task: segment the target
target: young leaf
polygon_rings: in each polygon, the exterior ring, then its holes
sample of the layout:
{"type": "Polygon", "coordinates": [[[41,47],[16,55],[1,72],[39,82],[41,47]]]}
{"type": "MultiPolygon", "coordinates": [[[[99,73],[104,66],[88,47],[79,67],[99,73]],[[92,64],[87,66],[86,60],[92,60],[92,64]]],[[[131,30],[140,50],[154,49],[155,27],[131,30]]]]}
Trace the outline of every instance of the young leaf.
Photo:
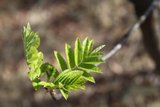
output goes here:
{"type": "Polygon", "coordinates": [[[88,81],[93,82],[91,83],[95,83],[95,81],[94,77],[90,74],[86,72],[84,72],[82,76],[84,76],[82,77],[88,81]]]}
{"type": "Polygon", "coordinates": [[[102,58],[101,57],[104,55],[100,52],[92,52],[94,53],[90,53],[89,56],[96,57],[102,58]]]}
{"type": "Polygon", "coordinates": [[[33,32],[32,31],[32,30],[29,24],[25,27],[24,26],[23,32],[23,36],[22,34],[23,38],[23,41],[25,49],[28,49],[28,47],[34,46],[32,47],[38,48],[40,44],[40,38],[39,38],[37,33],[33,32]]]}
{"type": "MultiPolygon", "coordinates": [[[[80,89],[84,90],[85,88],[84,82],[83,84],[79,85],[81,84],[76,84],[66,85],[65,87],[69,92],[74,91],[78,91],[76,90],[80,89]]],[[[83,78],[83,80],[84,80],[84,79],[83,78]]]]}
{"type": "Polygon", "coordinates": [[[83,70],[87,72],[92,72],[101,73],[101,72],[100,68],[92,64],[86,64],[82,63],[79,65],[79,69],[83,70]]]}
{"type": "Polygon", "coordinates": [[[75,44],[74,54],[75,56],[75,64],[78,65],[82,60],[82,56],[83,52],[82,49],[82,45],[79,39],[77,37],[75,44]]]}
{"type": "Polygon", "coordinates": [[[53,81],[55,83],[53,84],[59,85],[61,83],[62,85],[61,80],[62,82],[65,78],[67,73],[71,71],[67,69],[68,70],[65,70],[59,74],[57,78],[53,81]]]}
{"type": "MultiPolygon", "coordinates": [[[[82,74],[80,77],[79,75],[79,77],[75,79],[71,82],[69,84],[65,85],[65,88],[69,90],[70,91],[75,91],[79,89],[84,89],[85,87],[85,83],[89,80],[85,79],[84,78],[82,74]]],[[[78,72],[79,72],[79,71],[78,70],[78,72]]]]}
{"type": "Polygon", "coordinates": [[[100,46],[97,48],[93,50],[93,40],[90,40],[86,37],[82,44],[81,42],[78,38],[76,39],[74,51],[72,49],[70,45],[66,44],[65,46],[65,50],[67,62],[64,59],[57,51],[54,51],[54,54],[58,63],[60,67],[63,72],[58,72],[56,68],[52,65],[48,63],[43,63],[43,54],[37,50],[40,44],[40,39],[37,33],[33,32],[29,24],[28,23],[27,27],[24,27],[23,34],[23,38],[25,53],[26,60],[29,67],[30,72],[29,70],[28,76],[32,82],[33,87],[37,90],[41,88],[57,89],[61,92],[65,99],[67,99],[70,92],[79,89],[85,89],[85,83],[88,81],[95,83],[94,77],[89,73],[94,72],[99,73],[101,72],[99,68],[95,65],[103,62],[102,58],[102,54],[103,53],[99,52],[104,46],[105,45],[100,46]],[[45,76],[46,74],[47,76],[48,81],[41,81],[41,77],[45,76]]]}
{"type": "Polygon", "coordinates": [[[45,88],[47,87],[50,88],[54,88],[55,85],[52,83],[47,82],[43,81],[41,81],[37,84],[45,88]]]}
{"type": "Polygon", "coordinates": [[[92,51],[93,47],[93,40],[89,40],[87,50],[86,48],[87,55],[92,51]]]}
{"type": "Polygon", "coordinates": [[[33,80],[40,76],[41,72],[40,68],[43,62],[43,55],[42,53],[38,51],[38,48],[40,44],[40,39],[37,33],[33,32],[32,31],[30,26],[28,23],[27,27],[24,27],[23,32],[23,38],[24,48],[26,60],[30,70],[28,74],[28,75],[30,79],[30,80],[34,81],[33,80]]]}
{"type": "Polygon", "coordinates": [[[40,76],[41,70],[39,68],[35,69],[31,68],[33,69],[30,69],[29,73],[28,71],[28,76],[31,81],[35,80],[36,78],[40,76]]]}
{"type": "Polygon", "coordinates": [[[103,63],[103,60],[100,58],[96,56],[91,57],[93,56],[88,57],[90,56],[86,57],[83,61],[84,64],[91,64],[95,65],[93,64],[103,63]]]}
{"type": "Polygon", "coordinates": [[[60,82],[63,84],[72,84],[74,80],[74,79],[78,77],[79,78],[83,73],[83,71],[73,70],[74,71],[70,70],[66,70],[61,73],[59,75],[54,81],[55,84],[58,84],[60,82]]]}
{"type": "Polygon", "coordinates": [[[98,47],[91,52],[92,53],[99,52],[101,49],[105,47],[105,45],[102,45],[98,47]]]}
{"type": "Polygon", "coordinates": [[[70,70],[66,70],[63,72],[55,79],[54,84],[58,85],[59,88],[61,92],[65,99],[69,98],[68,97],[68,94],[72,91],[79,89],[84,89],[84,83],[86,82],[86,78],[85,80],[82,75],[83,75],[83,71],[77,70],[72,71],[70,70]]]}
{"type": "Polygon", "coordinates": [[[54,88],[56,86],[54,84],[50,82],[41,81],[38,79],[34,79],[36,80],[32,81],[32,84],[35,90],[37,90],[41,88],[42,87],[47,88],[45,87],[50,88],[54,88]]]}
{"type": "Polygon", "coordinates": [[[65,99],[67,100],[69,95],[69,92],[63,88],[61,89],[60,90],[60,91],[65,99]]]}
{"type": "MultiPolygon", "coordinates": [[[[64,86],[72,86],[70,85],[75,86],[77,85],[78,86],[84,85],[84,83],[87,81],[83,79],[82,76],[84,72],[79,70],[73,70],[75,71],[71,71],[66,75],[68,75],[67,78],[62,82],[66,85],[64,86]]],[[[78,87],[78,88],[79,88],[80,87],[78,87]]],[[[75,90],[76,90],[76,89],[75,88],[75,90]]]]}
{"type": "Polygon", "coordinates": [[[32,84],[34,88],[36,91],[40,88],[42,87],[39,85],[40,80],[38,79],[36,79],[32,81],[32,84]]]}
{"type": "Polygon", "coordinates": [[[68,44],[66,44],[65,47],[66,56],[69,68],[71,68],[75,67],[74,53],[70,45],[68,44]]]}
{"type": "Polygon", "coordinates": [[[48,81],[52,79],[52,78],[56,78],[59,74],[59,73],[56,68],[52,65],[48,63],[44,63],[43,65],[42,63],[41,70],[42,71],[41,76],[42,76],[46,73],[48,81]]]}
{"type": "Polygon", "coordinates": [[[86,55],[87,57],[88,51],[88,45],[89,41],[87,37],[86,37],[84,41],[83,42],[83,59],[86,55]]]}
{"type": "Polygon", "coordinates": [[[58,63],[61,68],[62,72],[63,71],[67,69],[67,65],[63,57],[56,51],[54,51],[54,54],[58,63]]]}

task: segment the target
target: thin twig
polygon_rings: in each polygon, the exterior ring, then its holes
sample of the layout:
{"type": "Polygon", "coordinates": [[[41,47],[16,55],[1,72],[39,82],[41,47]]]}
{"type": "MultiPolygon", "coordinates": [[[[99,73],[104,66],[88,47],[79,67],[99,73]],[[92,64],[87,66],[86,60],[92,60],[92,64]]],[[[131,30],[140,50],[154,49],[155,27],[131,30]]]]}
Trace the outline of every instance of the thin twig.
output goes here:
{"type": "Polygon", "coordinates": [[[134,25],[130,27],[130,28],[126,34],[121,38],[119,43],[116,44],[118,45],[115,45],[111,51],[108,51],[110,52],[106,54],[102,59],[105,61],[112,57],[114,54],[118,52],[127,41],[128,39],[131,35],[133,31],[138,29],[140,26],[147,18],[152,11],[153,10],[154,10],[157,5],[159,1],[160,0],[154,0],[150,6],[146,11],[139,19],[134,25]]]}
{"type": "Polygon", "coordinates": [[[54,95],[53,91],[47,88],[44,89],[48,92],[46,93],[49,93],[50,94],[54,102],[55,100],[56,102],[56,99],[54,95]]]}

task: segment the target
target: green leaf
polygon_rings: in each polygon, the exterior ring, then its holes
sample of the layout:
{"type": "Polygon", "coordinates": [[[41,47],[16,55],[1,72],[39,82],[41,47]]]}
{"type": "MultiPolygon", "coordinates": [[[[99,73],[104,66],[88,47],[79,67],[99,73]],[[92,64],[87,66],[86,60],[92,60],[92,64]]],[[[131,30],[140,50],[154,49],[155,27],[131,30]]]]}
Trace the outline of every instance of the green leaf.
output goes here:
{"type": "Polygon", "coordinates": [[[75,44],[74,54],[75,56],[75,64],[78,65],[82,60],[83,51],[82,50],[82,45],[79,39],[77,37],[75,44]]]}
{"type": "Polygon", "coordinates": [[[84,64],[94,64],[92,65],[96,64],[103,63],[103,60],[100,58],[96,56],[92,56],[94,57],[91,56],[90,57],[86,57],[83,61],[84,64]]]}
{"type": "Polygon", "coordinates": [[[100,68],[92,64],[86,64],[82,63],[79,65],[79,69],[89,72],[92,72],[101,73],[101,72],[100,68]]]}
{"type": "Polygon", "coordinates": [[[88,47],[89,41],[87,37],[86,37],[84,41],[83,42],[83,58],[88,55],[88,47]]]}
{"type": "Polygon", "coordinates": [[[55,84],[58,84],[60,82],[63,84],[73,84],[83,73],[83,71],[75,70],[71,71],[73,70],[66,70],[61,73],[59,75],[54,81],[55,84]],[[76,79],[76,80],[75,81],[75,79],[76,79]]]}
{"type": "Polygon", "coordinates": [[[67,83],[63,83],[65,84],[64,86],[65,90],[66,88],[68,92],[75,91],[79,89],[85,89],[85,85],[84,84],[89,80],[85,79],[82,75],[80,76],[74,76],[76,77],[69,80],[71,81],[67,83]]]}
{"type": "Polygon", "coordinates": [[[68,44],[66,44],[65,47],[66,56],[69,68],[71,68],[75,67],[74,53],[70,45],[68,44]]]}
{"type": "Polygon", "coordinates": [[[60,81],[58,84],[58,88],[62,89],[64,86],[60,81]]]}
{"type": "Polygon", "coordinates": [[[64,80],[62,79],[65,79],[67,73],[71,71],[67,69],[68,70],[65,70],[59,74],[57,78],[54,80],[54,84],[58,84],[57,85],[62,81],[64,80]]]}
{"type": "Polygon", "coordinates": [[[40,80],[38,79],[36,79],[32,81],[32,84],[34,88],[36,91],[40,88],[42,87],[39,85],[40,80]]]}
{"type": "Polygon", "coordinates": [[[88,46],[86,50],[87,51],[87,55],[92,51],[93,47],[93,40],[89,40],[88,46]]]}
{"type": "Polygon", "coordinates": [[[29,79],[33,81],[34,80],[40,76],[41,72],[41,70],[39,68],[35,69],[32,68],[28,73],[28,75],[29,79]]]}
{"type": "Polygon", "coordinates": [[[38,48],[40,44],[40,39],[37,33],[36,32],[32,32],[32,30],[29,24],[25,27],[24,26],[23,33],[23,40],[25,49],[27,49],[32,46],[36,48],[38,48]]]}
{"type": "Polygon", "coordinates": [[[92,53],[99,52],[101,49],[105,47],[105,45],[102,45],[98,47],[91,52],[92,53]]]}
{"type": "Polygon", "coordinates": [[[94,77],[89,73],[93,72],[100,73],[100,68],[96,66],[96,64],[103,63],[102,56],[103,55],[100,51],[104,46],[105,45],[100,46],[93,50],[93,40],[91,40],[87,38],[81,43],[81,41],[77,38],[75,42],[75,44],[74,51],[69,44],[65,44],[66,62],[65,59],[56,51],[54,51],[54,54],[57,61],[62,71],[62,72],[59,73],[56,68],[52,65],[48,63],[43,63],[43,56],[42,52],[38,51],[38,48],[40,44],[40,39],[37,33],[33,32],[29,24],[23,29],[23,39],[25,55],[27,63],[29,67],[28,77],[29,77],[32,82],[33,87],[37,90],[41,88],[57,89],[61,92],[65,99],[67,99],[69,95],[70,92],[80,89],[85,89],[85,83],[88,81],[94,83],[95,83],[94,77]],[[48,82],[44,81],[44,80],[43,76],[47,76],[48,82]],[[43,81],[40,79],[43,78],[43,81]]]}
{"type": "Polygon", "coordinates": [[[41,75],[41,71],[40,68],[43,62],[43,55],[42,53],[38,51],[38,48],[40,44],[40,39],[37,33],[33,32],[29,24],[25,27],[24,26],[23,33],[23,40],[25,55],[27,63],[27,66],[28,64],[30,70],[28,74],[29,77],[32,81],[37,78],[41,75]]]}
{"type": "Polygon", "coordinates": [[[100,52],[93,52],[95,53],[90,53],[89,56],[95,57],[99,57],[100,58],[104,55],[100,52]]]}
{"type": "Polygon", "coordinates": [[[74,71],[70,70],[66,70],[64,71],[55,79],[54,84],[58,85],[60,89],[62,89],[61,93],[65,95],[62,96],[67,97],[65,96],[69,94],[69,92],[74,91],[78,89],[84,89],[85,86],[83,85],[86,83],[87,79],[84,78],[83,75],[84,72],[80,70],[72,70],[74,71]],[[64,88],[66,93],[67,91],[67,93],[68,94],[64,93],[64,88]]]}
{"type": "Polygon", "coordinates": [[[59,74],[58,70],[52,65],[48,63],[44,63],[43,65],[42,63],[41,70],[42,71],[41,76],[43,76],[46,72],[47,76],[48,81],[52,79],[52,78],[56,78],[59,74]]]}
{"type": "Polygon", "coordinates": [[[49,82],[42,81],[38,79],[36,79],[32,81],[32,84],[35,90],[37,90],[41,88],[41,87],[48,88],[54,88],[55,86],[53,83],[49,82]]]}
{"type": "Polygon", "coordinates": [[[54,54],[59,65],[62,71],[66,70],[67,69],[67,65],[63,57],[56,51],[54,51],[54,54]]]}
{"type": "Polygon", "coordinates": [[[54,88],[56,86],[54,84],[49,82],[42,81],[37,84],[44,87],[44,88],[48,87],[49,88],[54,88]]]}
{"type": "Polygon", "coordinates": [[[68,99],[69,93],[70,92],[66,91],[63,87],[61,90],[60,88],[60,91],[65,99],[66,101],[68,99]]]}
{"type": "Polygon", "coordinates": [[[82,77],[88,81],[93,82],[91,83],[95,83],[95,80],[93,76],[87,72],[84,72],[82,76],[84,76],[82,77]]]}
{"type": "MultiPolygon", "coordinates": [[[[83,85],[85,84],[81,85],[77,84],[79,85],[73,84],[75,85],[68,85],[64,87],[70,92],[73,91],[78,91],[76,90],[80,89],[84,90],[85,89],[85,85],[83,85]]],[[[84,79],[83,78],[83,80],[84,80],[84,79]]]]}

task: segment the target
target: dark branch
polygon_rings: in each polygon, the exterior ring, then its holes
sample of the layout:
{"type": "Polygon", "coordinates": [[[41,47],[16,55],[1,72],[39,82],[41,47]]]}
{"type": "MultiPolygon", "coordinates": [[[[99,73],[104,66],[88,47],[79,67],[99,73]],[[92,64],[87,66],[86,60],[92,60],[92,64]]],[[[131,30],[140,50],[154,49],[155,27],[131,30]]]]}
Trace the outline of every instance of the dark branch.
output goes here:
{"type": "Polygon", "coordinates": [[[102,59],[106,61],[108,59],[114,55],[114,54],[118,52],[127,41],[128,39],[131,35],[133,31],[138,29],[142,23],[146,20],[149,15],[156,7],[159,1],[160,0],[154,0],[147,10],[146,11],[139,19],[135,24],[132,24],[134,25],[130,27],[130,28],[126,33],[120,40],[117,44],[117,46],[116,44],[110,52],[109,50],[109,53],[105,55],[102,59]]]}

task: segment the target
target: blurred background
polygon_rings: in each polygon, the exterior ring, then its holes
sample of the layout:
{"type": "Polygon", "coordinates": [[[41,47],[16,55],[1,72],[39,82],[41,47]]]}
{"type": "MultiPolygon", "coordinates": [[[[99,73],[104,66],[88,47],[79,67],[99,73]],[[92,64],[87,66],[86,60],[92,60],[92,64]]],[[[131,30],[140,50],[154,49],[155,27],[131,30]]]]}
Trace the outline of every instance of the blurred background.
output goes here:
{"type": "Polygon", "coordinates": [[[43,90],[35,92],[27,76],[28,69],[24,58],[22,38],[22,32],[23,26],[29,22],[34,30],[39,33],[41,40],[40,50],[44,53],[45,60],[56,65],[55,59],[53,56],[53,50],[57,50],[64,54],[64,43],[69,43],[73,46],[76,37],[83,39],[87,36],[95,40],[95,46],[106,44],[106,46],[103,50],[103,54],[107,54],[122,36],[124,35],[131,25],[137,21],[137,19],[133,4],[127,0],[0,0],[0,107],[56,107],[56,103],[60,107],[160,107],[160,79],[159,75],[154,73],[155,69],[154,61],[150,57],[143,45],[143,37],[140,29],[136,30],[129,39],[127,43],[118,53],[101,65],[103,73],[95,75],[96,80],[96,84],[88,84],[85,91],[81,91],[73,92],[67,102],[62,98],[55,103],[51,98],[51,96],[43,90]]]}

